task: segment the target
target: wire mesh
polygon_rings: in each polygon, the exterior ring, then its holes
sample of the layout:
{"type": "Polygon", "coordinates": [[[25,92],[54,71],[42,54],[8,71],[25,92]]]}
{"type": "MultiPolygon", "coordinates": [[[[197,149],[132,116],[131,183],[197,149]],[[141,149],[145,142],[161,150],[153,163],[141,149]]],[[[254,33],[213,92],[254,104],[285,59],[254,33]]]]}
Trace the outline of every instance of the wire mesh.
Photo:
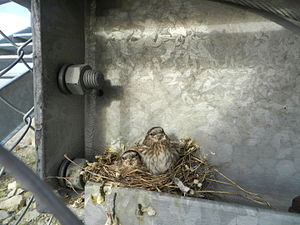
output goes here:
{"type": "MultiPolygon", "coordinates": [[[[32,190],[36,189],[35,195],[39,201],[46,199],[48,204],[45,204],[52,210],[54,215],[64,224],[82,224],[82,222],[75,216],[72,213],[68,208],[57,199],[55,197],[51,191],[46,189],[46,185],[44,188],[40,188],[43,184],[37,178],[35,181],[33,175],[27,174],[26,182],[32,175],[34,182],[30,183],[32,190]]],[[[34,129],[32,125],[33,116],[34,112],[34,106],[28,112],[24,112],[11,102],[6,99],[2,96],[0,96],[0,100],[8,107],[17,113],[21,116],[25,125],[25,129],[17,139],[8,150],[7,154],[8,153],[12,152],[16,147],[23,139],[26,135],[30,129],[34,129]]],[[[0,35],[2,36],[16,49],[17,59],[15,60],[5,68],[0,71],[0,78],[1,78],[16,66],[21,61],[26,67],[26,68],[32,72],[33,70],[23,58],[25,54],[24,48],[32,42],[32,38],[29,39],[22,44],[18,45],[10,38],[6,35],[0,30],[0,35]]],[[[33,194],[29,200],[25,208],[23,208],[18,218],[14,221],[13,225],[18,225],[22,220],[28,211],[30,207],[35,200],[33,194]]],[[[14,176],[19,177],[23,177],[22,171],[25,171],[24,174],[26,175],[26,168],[21,171],[16,171],[23,165],[19,165],[19,168],[9,168],[11,164],[6,164],[10,171],[15,170],[14,176]]],[[[48,225],[50,225],[53,221],[53,214],[47,222],[48,225]]],[[[5,168],[3,166],[0,170],[0,179],[4,172],[5,168]]],[[[4,77],[7,78],[7,76],[4,77]]]]}
{"type": "MultiPolygon", "coordinates": [[[[32,42],[32,38],[31,38],[19,46],[12,40],[3,32],[0,29],[0,35],[15,47],[18,58],[12,63],[2,70],[0,72],[0,77],[4,75],[8,72],[14,67],[17,66],[15,65],[21,61],[22,61],[25,66],[31,71],[33,71],[32,69],[23,58],[25,54],[24,49],[28,44],[32,42]]],[[[29,111],[25,113],[23,112],[17,107],[1,96],[0,95],[0,100],[6,105],[13,110],[19,114],[23,116],[23,121],[26,125],[26,129],[24,131],[20,136],[10,148],[9,151],[13,151],[14,149],[20,142],[25,136],[30,128],[32,128],[33,129],[31,125],[32,123],[32,119],[31,115],[34,111],[34,107],[32,107],[29,111]]],[[[4,168],[1,168],[0,173],[0,177],[2,176],[4,172],[4,168]]]]}
{"type": "Polygon", "coordinates": [[[32,38],[31,38],[25,42],[21,45],[19,46],[14,42],[6,35],[0,30],[0,35],[1,35],[16,48],[18,57],[17,59],[4,69],[1,71],[0,72],[0,78],[8,72],[21,61],[22,61],[25,66],[31,71],[32,71],[32,69],[23,58],[25,54],[24,49],[28,44],[32,42],[32,38]]]}
{"type": "MultiPolygon", "coordinates": [[[[33,107],[27,112],[23,112],[16,106],[1,96],[0,95],[0,99],[5,105],[13,110],[22,116],[23,121],[26,125],[25,129],[22,133],[8,150],[9,152],[13,151],[26,135],[31,127],[31,129],[33,129],[32,124],[32,115],[34,111],[34,107],[33,107]]],[[[15,47],[18,58],[4,69],[0,71],[0,78],[7,73],[12,69],[21,61],[27,68],[29,70],[32,72],[33,70],[23,58],[25,54],[24,49],[28,44],[32,42],[32,38],[31,38],[19,46],[0,30],[0,35],[2,36],[10,43],[15,47]]],[[[13,225],[18,225],[21,221],[27,212],[30,206],[34,200],[34,196],[31,196],[29,201],[25,208],[24,208],[22,212],[13,225]]],[[[0,178],[4,173],[4,168],[3,166],[0,170],[0,178]]]]}

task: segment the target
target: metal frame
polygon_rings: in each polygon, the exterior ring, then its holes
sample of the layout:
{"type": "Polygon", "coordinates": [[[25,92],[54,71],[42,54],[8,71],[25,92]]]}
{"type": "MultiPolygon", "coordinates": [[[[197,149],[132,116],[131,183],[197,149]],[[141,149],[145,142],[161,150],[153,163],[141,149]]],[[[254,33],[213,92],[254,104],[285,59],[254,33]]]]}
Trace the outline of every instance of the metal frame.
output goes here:
{"type": "Polygon", "coordinates": [[[84,137],[83,133],[84,127],[84,100],[83,96],[64,95],[58,88],[57,80],[58,72],[62,65],[67,64],[80,64],[84,63],[84,1],[78,0],[47,0],[45,1],[35,0],[32,1],[34,50],[34,92],[36,120],[36,144],[38,156],[37,165],[37,169],[40,176],[49,183],[56,184],[55,179],[47,180],[47,176],[53,176],[57,175],[58,169],[63,159],[63,155],[66,154],[70,157],[84,157],[84,137]]]}

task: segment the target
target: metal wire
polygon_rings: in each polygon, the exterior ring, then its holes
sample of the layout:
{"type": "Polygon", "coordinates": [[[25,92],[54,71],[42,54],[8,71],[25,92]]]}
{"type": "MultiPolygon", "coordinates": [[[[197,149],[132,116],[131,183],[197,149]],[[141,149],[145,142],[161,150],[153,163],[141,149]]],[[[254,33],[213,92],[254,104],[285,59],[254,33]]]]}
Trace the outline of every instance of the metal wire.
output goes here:
{"type": "Polygon", "coordinates": [[[26,204],[26,209],[25,207],[22,213],[18,218],[13,224],[14,225],[18,225],[23,218],[26,213],[28,210],[30,206],[34,200],[34,198],[35,197],[31,196],[29,201],[27,205],[26,204]]]}
{"type": "MultiPolygon", "coordinates": [[[[32,38],[31,38],[19,46],[14,42],[0,30],[0,34],[16,48],[18,57],[16,60],[0,72],[0,78],[5,74],[11,70],[16,64],[22,61],[25,66],[32,72],[33,70],[27,63],[23,58],[25,54],[24,49],[28,44],[32,42],[32,38]]],[[[32,120],[31,115],[34,110],[34,106],[26,113],[23,112],[7,100],[0,96],[0,100],[13,110],[23,116],[23,121],[25,122],[26,126],[25,130],[15,142],[11,148],[7,151],[9,152],[13,151],[16,146],[17,146],[27,133],[30,128],[35,129],[31,126],[32,120]]],[[[61,219],[59,220],[62,221],[62,224],[82,224],[64,205],[60,203],[60,206],[55,200],[52,195],[52,203],[56,203],[56,207],[54,207],[53,212],[59,215],[56,217],[61,219]],[[67,218],[61,218],[66,214],[67,218]],[[59,213],[63,213],[60,216],[59,213]]],[[[32,195],[26,207],[22,212],[22,213],[14,223],[13,225],[18,225],[21,221],[27,212],[34,199],[32,195]]],[[[42,187],[37,190],[40,191],[40,195],[44,195],[41,193],[47,191],[47,187],[45,191],[42,187]]],[[[4,174],[4,167],[2,167],[0,171],[0,177],[4,174]]],[[[47,224],[50,225],[54,217],[52,215],[47,224]]],[[[46,198],[51,196],[51,193],[44,193],[46,198]]],[[[38,183],[36,180],[34,184],[35,186],[44,185],[40,182],[41,184],[37,185],[38,183]]],[[[18,175],[15,177],[23,176],[24,170],[18,175]]],[[[48,203],[51,202],[48,198],[48,203]]],[[[32,188],[31,191],[35,188],[32,188]]]]}
{"type": "Polygon", "coordinates": [[[20,62],[24,55],[25,54],[24,51],[22,51],[18,58],[12,63],[4,69],[1,71],[0,72],[0,77],[2,76],[11,70],[16,64],[20,62]]]}
{"type": "MultiPolygon", "coordinates": [[[[23,64],[27,67],[27,69],[33,72],[33,70],[27,63],[23,58],[25,54],[24,49],[28,44],[32,42],[32,38],[31,38],[19,46],[0,30],[0,34],[9,42],[16,48],[18,57],[16,60],[0,72],[0,78],[8,72],[16,65],[22,60],[23,64]]],[[[0,100],[13,110],[23,116],[23,122],[25,122],[26,126],[25,130],[23,132],[15,142],[10,148],[8,151],[9,152],[13,151],[15,148],[21,141],[27,133],[30,128],[35,129],[30,125],[32,124],[32,120],[31,115],[34,111],[34,107],[33,107],[26,113],[23,112],[11,103],[5,99],[1,96],[0,95],[0,100]]],[[[18,225],[21,221],[27,212],[30,206],[34,200],[34,196],[31,196],[29,201],[27,205],[23,210],[21,214],[18,218],[14,223],[13,225],[18,225]]],[[[0,171],[0,178],[4,173],[4,167],[2,167],[0,171]]],[[[49,220],[48,224],[50,225],[53,218],[53,215],[49,220]]],[[[6,161],[6,158],[2,158],[2,160],[5,159],[6,161]]],[[[75,221],[76,223],[76,219],[74,219],[73,222],[75,221]]],[[[24,168],[27,169],[29,168],[24,168]]]]}
{"type": "Polygon", "coordinates": [[[8,101],[1,96],[0,95],[0,100],[4,103],[9,107],[18,113],[24,116],[26,114],[23,112],[8,101]]]}
{"type": "Polygon", "coordinates": [[[28,44],[32,42],[32,38],[31,38],[24,43],[20,46],[19,46],[14,42],[6,35],[0,30],[0,34],[8,41],[17,49],[17,52],[18,58],[12,63],[0,72],[0,77],[2,76],[12,69],[15,65],[21,61],[22,61],[25,66],[32,72],[33,71],[32,69],[23,58],[23,57],[25,54],[24,50],[23,50],[28,44]]]}
{"type": "MultiPolygon", "coordinates": [[[[9,42],[16,48],[18,57],[16,60],[0,72],[0,78],[9,71],[18,63],[21,61],[22,61],[25,66],[32,72],[33,70],[27,63],[23,58],[23,57],[25,53],[23,49],[30,43],[32,42],[32,38],[31,38],[19,46],[13,41],[3,32],[0,29],[0,34],[9,42]]],[[[25,115],[25,113],[24,113],[12,104],[7,101],[7,100],[0,96],[0,100],[2,100],[5,104],[18,113],[22,115],[25,115]]],[[[0,178],[3,173],[3,169],[1,169],[0,174],[0,178]]],[[[22,120],[26,123],[27,118],[26,118],[22,120]]],[[[30,123],[30,128],[33,129],[34,129],[31,125],[30,123]]],[[[25,132],[25,134],[21,136],[23,138],[26,134],[25,132]]],[[[29,114],[34,110],[32,108],[31,111],[29,114]]],[[[26,132],[29,130],[25,129],[27,130],[26,132]]]]}
{"type": "Polygon", "coordinates": [[[295,12],[294,10],[281,7],[276,4],[271,3],[267,1],[263,1],[237,0],[218,0],[216,1],[223,2],[229,2],[235,4],[237,4],[249,7],[256,9],[261,9],[267,12],[272,13],[276,15],[284,17],[300,22],[300,17],[293,12],[295,12]]]}
{"type": "Polygon", "coordinates": [[[14,144],[9,151],[12,151],[20,142],[25,136],[27,133],[30,127],[32,122],[32,118],[31,117],[27,117],[29,118],[26,118],[27,125],[26,128],[22,134],[17,140],[14,144]]]}
{"type": "MultiPolygon", "coordinates": [[[[17,50],[17,52],[18,56],[22,55],[22,51],[24,53],[23,49],[30,43],[32,42],[32,38],[31,38],[28,40],[20,46],[17,50]]],[[[33,72],[33,70],[22,57],[21,59],[22,61],[25,66],[32,72],[33,72]]]]}
{"type": "Polygon", "coordinates": [[[17,48],[20,47],[14,43],[9,37],[4,34],[6,33],[3,33],[0,29],[0,34],[14,46],[17,48]]]}
{"type": "MultiPolygon", "coordinates": [[[[21,136],[17,139],[13,145],[9,150],[10,153],[16,146],[17,146],[27,133],[30,127],[31,127],[32,119],[29,115],[31,114],[26,113],[23,118],[23,119],[27,125],[24,131],[21,136]]],[[[2,167],[0,171],[0,178],[4,173],[4,167],[2,167]]],[[[33,107],[30,111],[28,112],[32,111],[33,107]]]]}
{"type": "MultiPolygon", "coordinates": [[[[31,38],[24,43],[20,46],[19,46],[6,35],[0,30],[0,34],[17,49],[17,52],[18,58],[12,63],[0,72],[0,77],[2,76],[12,69],[15,65],[21,61],[22,61],[27,68],[31,71],[32,71],[32,69],[23,58],[23,57],[25,53],[23,49],[30,43],[32,42],[32,38],[31,38]]],[[[32,119],[29,115],[33,112],[34,108],[31,108],[26,114],[2,97],[0,95],[0,100],[5,103],[5,104],[16,112],[22,115],[23,115],[23,120],[27,125],[23,133],[22,134],[13,145],[9,150],[10,151],[11,151],[17,146],[27,133],[29,129],[29,128],[34,129],[31,125],[32,121],[32,119]]],[[[0,171],[0,178],[4,173],[4,167],[2,167],[0,171]]]]}
{"type": "MultiPolygon", "coordinates": [[[[28,116],[31,120],[33,119],[29,116],[34,112],[34,107],[32,107],[23,117],[23,121],[26,125],[27,121],[26,123],[28,116]]],[[[35,128],[31,125],[30,126],[30,130],[31,128],[34,132],[35,130],[35,128]]],[[[32,120],[31,123],[32,125],[32,120]]]]}
{"type": "MultiPolygon", "coordinates": [[[[282,8],[276,7],[276,10],[280,10],[280,16],[277,12],[276,14],[272,13],[266,4],[266,3],[262,4],[258,4],[254,5],[254,2],[249,1],[245,0],[211,0],[209,1],[216,2],[217,2],[228,5],[248,11],[256,14],[266,18],[290,30],[298,35],[300,35],[300,26],[293,22],[291,21],[294,21],[289,18],[292,14],[295,16],[292,12],[293,11],[289,10],[282,8]],[[282,12],[284,15],[286,16],[282,16],[282,12]]],[[[296,20],[293,20],[299,23],[300,19],[296,20]]]]}
{"type": "Polygon", "coordinates": [[[54,217],[55,216],[51,216],[47,224],[48,225],[50,225],[51,224],[54,217]]]}

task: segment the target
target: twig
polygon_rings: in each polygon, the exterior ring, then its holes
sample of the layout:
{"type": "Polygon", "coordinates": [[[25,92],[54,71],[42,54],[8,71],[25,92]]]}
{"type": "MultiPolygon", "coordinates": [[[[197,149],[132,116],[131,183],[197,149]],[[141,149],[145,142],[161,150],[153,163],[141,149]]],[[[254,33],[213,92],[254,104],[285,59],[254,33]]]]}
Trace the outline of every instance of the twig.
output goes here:
{"type": "Polygon", "coordinates": [[[219,174],[224,178],[227,180],[232,184],[242,191],[250,195],[259,195],[248,191],[247,191],[233,181],[222,173],[217,169],[215,167],[214,171],[215,171],[219,174]]]}
{"type": "Polygon", "coordinates": [[[237,196],[246,200],[252,201],[258,204],[264,205],[266,203],[263,201],[261,201],[250,198],[246,196],[244,196],[240,194],[232,192],[221,191],[211,190],[203,190],[201,191],[194,191],[197,193],[210,193],[219,194],[232,195],[237,196]]]}
{"type": "Polygon", "coordinates": [[[85,169],[87,168],[80,166],[80,165],[76,163],[72,160],[65,154],[64,153],[64,157],[68,160],[75,165],[79,167],[85,171],[91,174],[92,175],[97,176],[99,175],[88,170],[85,169]]]}
{"type": "Polygon", "coordinates": [[[49,176],[46,178],[62,179],[66,181],[69,185],[68,187],[70,187],[75,193],[79,195],[79,194],[76,190],[72,184],[68,179],[69,179],[69,177],[65,177],[53,176],[49,176]]]}

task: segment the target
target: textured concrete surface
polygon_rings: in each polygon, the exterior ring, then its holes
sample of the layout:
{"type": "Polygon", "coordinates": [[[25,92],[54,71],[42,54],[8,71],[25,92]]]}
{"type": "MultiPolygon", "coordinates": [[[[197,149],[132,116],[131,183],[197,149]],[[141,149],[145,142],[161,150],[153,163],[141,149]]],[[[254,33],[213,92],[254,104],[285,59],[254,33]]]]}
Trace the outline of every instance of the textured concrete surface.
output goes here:
{"type": "Polygon", "coordinates": [[[215,153],[213,160],[217,162],[230,162],[229,166],[223,168],[224,173],[250,190],[264,195],[274,205],[284,210],[288,208],[293,197],[300,194],[300,135],[300,78],[299,74],[300,44],[299,36],[275,23],[251,13],[212,2],[193,0],[129,0],[123,3],[119,1],[99,2],[95,11],[96,17],[91,16],[88,26],[92,33],[88,33],[87,61],[105,74],[110,81],[106,84],[103,98],[96,97],[95,93],[86,99],[86,156],[92,156],[106,145],[118,146],[120,142],[130,145],[141,137],[150,127],[158,125],[164,127],[167,134],[179,137],[191,137],[197,141],[207,153],[215,153]]]}
{"type": "Polygon", "coordinates": [[[141,224],[148,225],[148,224],[165,225],[171,224],[176,225],[190,225],[194,224],[209,225],[262,225],[296,225],[300,223],[300,216],[296,214],[276,212],[269,210],[259,209],[238,205],[211,201],[207,200],[179,197],[174,195],[162,194],[148,191],[131,189],[113,189],[105,198],[105,203],[97,205],[97,201],[92,200],[98,197],[100,190],[100,184],[90,183],[86,186],[85,221],[85,225],[98,225],[105,224],[107,219],[106,215],[113,214],[119,219],[120,224],[127,225],[137,225],[141,224]],[[139,215],[138,205],[145,211],[142,215],[139,215]]]}

